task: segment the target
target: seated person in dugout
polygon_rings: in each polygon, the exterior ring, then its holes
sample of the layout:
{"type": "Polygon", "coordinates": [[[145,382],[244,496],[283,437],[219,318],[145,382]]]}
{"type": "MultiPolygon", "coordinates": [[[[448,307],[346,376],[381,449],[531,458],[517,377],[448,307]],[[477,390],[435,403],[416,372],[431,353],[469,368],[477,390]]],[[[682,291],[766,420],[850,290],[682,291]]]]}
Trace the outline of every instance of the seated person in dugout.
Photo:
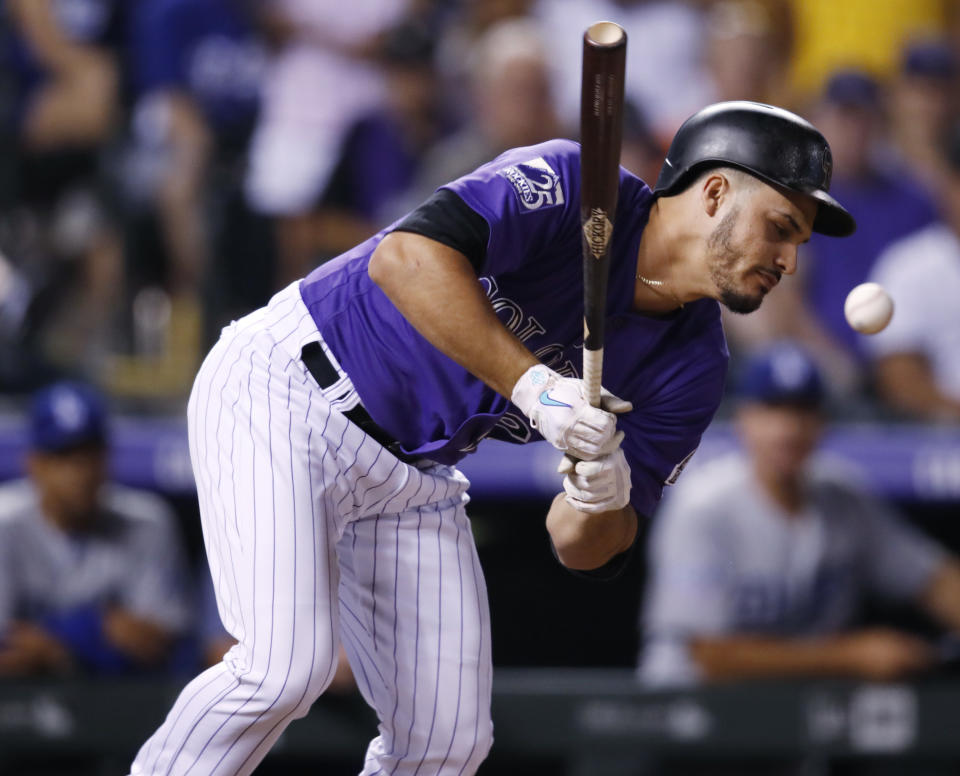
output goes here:
{"type": "Polygon", "coordinates": [[[108,483],[107,460],[109,445],[105,400],[86,384],[65,382],[46,387],[34,396],[29,419],[30,449],[26,461],[27,477],[0,486],[0,675],[29,675],[76,672],[103,675],[126,674],[167,668],[190,651],[183,637],[192,621],[189,579],[173,515],[158,496],[108,483]]]}
{"type": "Polygon", "coordinates": [[[816,363],[797,345],[781,341],[757,353],[745,367],[737,392],[736,424],[744,450],[710,462],[684,477],[655,519],[649,546],[650,575],[642,617],[643,644],[639,670],[643,683],[654,685],[687,684],[713,679],[785,676],[853,676],[877,680],[897,679],[934,666],[938,651],[918,637],[890,628],[858,628],[856,622],[867,595],[911,601],[949,629],[960,630],[960,568],[955,557],[899,518],[891,509],[858,488],[843,471],[814,455],[825,426],[824,383],[816,363]]]}

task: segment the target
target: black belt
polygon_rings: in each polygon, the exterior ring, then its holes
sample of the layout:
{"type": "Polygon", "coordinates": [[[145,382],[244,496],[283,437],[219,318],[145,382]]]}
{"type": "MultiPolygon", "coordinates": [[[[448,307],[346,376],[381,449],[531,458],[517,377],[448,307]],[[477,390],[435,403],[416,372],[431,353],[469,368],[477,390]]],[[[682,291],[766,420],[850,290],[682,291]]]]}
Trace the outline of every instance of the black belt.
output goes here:
{"type": "MultiPolygon", "coordinates": [[[[407,463],[413,463],[420,458],[408,454],[402,450],[399,442],[373,420],[365,408],[359,402],[354,408],[343,412],[344,416],[398,458],[407,463]]],[[[328,389],[340,379],[340,375],[328,358],[319,342],[310,342],[303,347],[301,353],[302,361],[321,389],[328,389]]]]}

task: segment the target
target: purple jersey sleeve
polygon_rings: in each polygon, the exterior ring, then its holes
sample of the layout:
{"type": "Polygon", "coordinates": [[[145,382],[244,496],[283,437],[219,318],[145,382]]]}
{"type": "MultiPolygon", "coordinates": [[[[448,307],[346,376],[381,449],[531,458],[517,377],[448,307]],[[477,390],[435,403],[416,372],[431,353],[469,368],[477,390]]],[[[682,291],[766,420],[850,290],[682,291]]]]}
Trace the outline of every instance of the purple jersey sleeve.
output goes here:
{"type": "Polygon", "coordinates": [[[444,187],[454,192],[487,221],[491,229],[483,275],[496,275],[517,270],[523,266],[547,244],[554,244],[566,234],[575,233],[579,225],[579,156],[577,144],[566,140],[557,140],[534,147],[514,149],[444,187]]]}

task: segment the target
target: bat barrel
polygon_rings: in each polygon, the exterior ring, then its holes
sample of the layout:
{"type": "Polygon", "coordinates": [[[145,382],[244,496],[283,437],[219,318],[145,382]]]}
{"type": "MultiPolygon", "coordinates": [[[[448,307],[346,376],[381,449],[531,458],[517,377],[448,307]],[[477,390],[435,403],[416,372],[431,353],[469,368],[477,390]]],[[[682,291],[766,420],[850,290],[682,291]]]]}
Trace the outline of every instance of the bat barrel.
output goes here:
{"type": "Polygon", "coordinates": [[[618,193],[627,34],[614,22],[600,21],[590,26],[584,33],[581,102],[581,220],[583,228],[584,295],[584,378],[591,403],[598,405],[606,307],[609,243],[612,236],[618,193]]]}
{"type": "Polygon", "coordinates": [[[592,207],[601,207],[612,215],[615,207],[619,180],[617,175],[622,137],[622,122],[625,76],[626,33],[620,26],[610,22],[596,22],[584,32],[581,101],[581,214],[586,217],[592,207]]]}

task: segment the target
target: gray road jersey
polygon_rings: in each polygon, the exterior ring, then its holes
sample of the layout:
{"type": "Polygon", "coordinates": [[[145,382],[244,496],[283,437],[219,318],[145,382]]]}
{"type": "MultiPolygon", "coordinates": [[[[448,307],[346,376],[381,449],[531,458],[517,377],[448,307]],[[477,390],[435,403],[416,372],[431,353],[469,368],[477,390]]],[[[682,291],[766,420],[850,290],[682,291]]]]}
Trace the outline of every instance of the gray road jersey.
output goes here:
{"type": "Polygon", "coordinates": [[[811,466],[808,480],[809,502],[802,515],[787,515],[762,492],[743,456],[735,453],[705,465],[682,479],[656,516],[649,545],[650,575],[643,612],[644,647],[640,675],[652,682],[694,678],[695,672],[686,655],[685,641],[692,636],[748,633],[776,636],[804,636],[835,632],[853,624],[866,593],[892,598],[908,598],[916,595],[945,556],[942,548],[892,514],[890,509],[817,464],[811,466]]]}
{"type": "Polygon", "coordinates": [[[0,486],[0,634],[11,618],[35,618],[89,604],[111,602],[174,631],[183,631],[191,619],[190,579],[171,509],[158,497],[151,493],[110,485],[103,495],[104,512],[100,528],[81,538],[72,538],[42,518],[34,489],[28,481],[20,480],[0,486]]]}

